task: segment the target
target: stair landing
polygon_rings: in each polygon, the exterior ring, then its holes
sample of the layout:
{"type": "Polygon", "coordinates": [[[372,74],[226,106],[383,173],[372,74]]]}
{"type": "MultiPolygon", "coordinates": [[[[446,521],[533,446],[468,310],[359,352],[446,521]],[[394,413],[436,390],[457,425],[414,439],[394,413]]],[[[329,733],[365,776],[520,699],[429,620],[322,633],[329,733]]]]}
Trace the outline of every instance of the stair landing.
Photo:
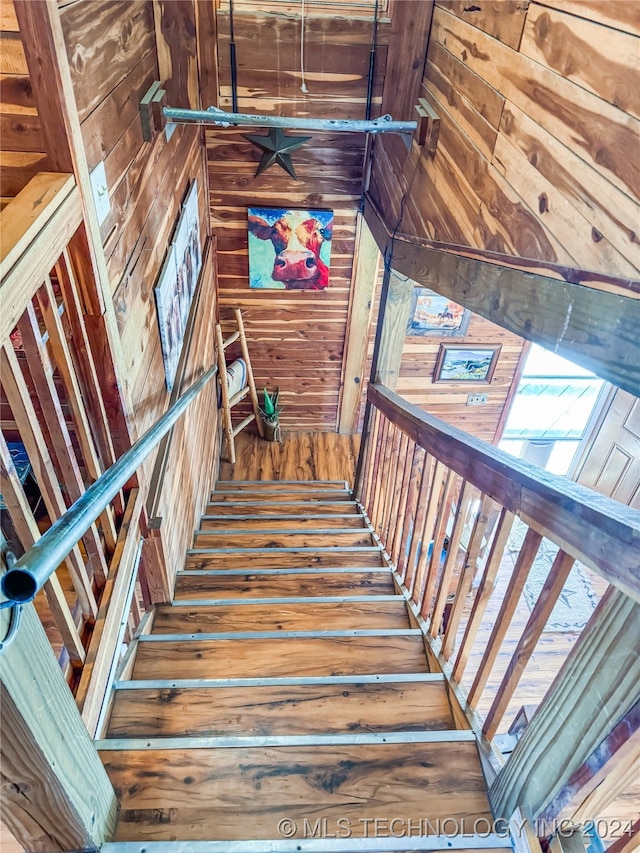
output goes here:
{"type": "Polygon", "coordinates": [[[108,729],[97,747],[122,804],[116,840],[135,842],[218,842],[202,848],[181,845],[181,850],[341,850],[496,849],[510,844],[472,834],[476,820],[484,834],[492,819],[475,738],[470,730],[457,728],[442,673],[431,671],[421,632],[412,625],[404,598],[396,588],[391,571],[360,510],[342,481],[316,481],[308,483],[222,482],[217,485],[176,584],[175,603],[157,608],[150,631],[137,641],[135,652],[116,684],[108,729]],[[445,839],[457,827],[471,835],[445,839]],[[233,840],[252,844],[228,847],[233,840]]]}

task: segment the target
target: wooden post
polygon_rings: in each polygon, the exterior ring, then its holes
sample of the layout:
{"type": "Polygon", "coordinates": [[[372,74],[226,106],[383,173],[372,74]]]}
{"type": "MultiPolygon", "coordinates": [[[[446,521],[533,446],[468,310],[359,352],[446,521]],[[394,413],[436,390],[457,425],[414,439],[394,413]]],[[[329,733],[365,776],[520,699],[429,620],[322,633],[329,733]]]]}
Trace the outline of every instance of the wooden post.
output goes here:
{"type": "Polygon", "coordinates": [[[379,343],[372,367],[372,382],[383,385],[393,391],[396,389],[405,337],[410,314],[414,287],[413,281],[391,270],[385,303],[380,306],[380,316],[377,332],[379,343]]]}
{"type": "Polygon", "coordinates": [[[369,331],[372,317],[376,284],[378,279],[381,256],[376,242],[364,220],[363,215],[359,213],[356,232],[356,244],[349,310],[348,329],[345,351],[338,425],[338,432],[342,434],[356,433],[362,389],[362,381],[364,374],[369,343],[369,331]]]}
{"type": "MultiPolygon", "coordinates": [[[[0,656],[0,699],[2,710],[0,721],[0,779],[3,795],[3,820],[20,844],[31,853],[42,853],[97,848],[112,836],[116,825],[117,803],[115,793],[81,718],[72,695],[59,668],[33,605],[24,608],[16,639],[0,656]]],[[[8,618],[6,609],[0,622],[0,635],[5,636],[8,618]]]]}
{"type": "Polygon", "coordinates": [[[637,655],[640,630],[640,605],[619,590],[610,588],[603,598],[509,759],[489,790],[494,814],[497,818],[511,815],[517,805],[528,807],[534,818],[538,817],[585,760],[640,697],[640,661],[637,655]]]}

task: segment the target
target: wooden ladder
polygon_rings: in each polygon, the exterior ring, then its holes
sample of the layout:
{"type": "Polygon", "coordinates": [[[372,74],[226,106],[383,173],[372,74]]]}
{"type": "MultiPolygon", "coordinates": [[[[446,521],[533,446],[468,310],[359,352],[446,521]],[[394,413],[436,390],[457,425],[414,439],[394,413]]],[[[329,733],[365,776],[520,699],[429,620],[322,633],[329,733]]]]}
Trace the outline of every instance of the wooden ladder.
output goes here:
{"type": "Polygon", "coordinates": [[[240,308],[234,308],[234,313],[237,324],[237,330],[224,340],[221,326],[218,322],[215,329],[223,416],[223,426],[226,442],[228,461],[233,465],[236,459],[235,450],[235,437],[247,426],[255,420],[261,437],[264,435],[262,422],[260,416],[259,405],[241,312],[240,308]],[[247,379],[246,385],[229,398],[228,379],[225,351],[230,346],[239,340],[243,359],[246,365],[247,379]],[[250,395],[254,412],[246,417],[234,427],[232,420],[231,410],[234,406],[245,398],[248,393],[250,395]]]}

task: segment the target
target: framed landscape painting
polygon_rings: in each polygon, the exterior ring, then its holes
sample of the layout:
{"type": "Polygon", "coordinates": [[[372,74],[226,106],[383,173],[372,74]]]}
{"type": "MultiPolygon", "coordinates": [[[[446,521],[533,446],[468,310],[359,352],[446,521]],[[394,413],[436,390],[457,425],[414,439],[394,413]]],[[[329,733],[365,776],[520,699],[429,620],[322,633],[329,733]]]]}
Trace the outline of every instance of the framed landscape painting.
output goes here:
{"type": "Polygon", "coordinates": [[[433,377],[433,382],[466,382],[489,383],[492,379],[502,345],[488,346],[477,346],[470,344],[443,344],[440,347],[433,377]]]}
{"type": "Polygon", "coordinates": [[[407,331],[407,336],[423,336],[460,337],[466,334],[472,313],[456,303],[432,290],[426,288],[416,287],[413,294],[413,305],[407,331]]]}
{"type": "Polygon", "coordinates": [[[328,287],[334,214],[329,210],[293,210],[278,208],[248,208],[249,287],[257,289],[302,290],[323,290],[328,287]]]}

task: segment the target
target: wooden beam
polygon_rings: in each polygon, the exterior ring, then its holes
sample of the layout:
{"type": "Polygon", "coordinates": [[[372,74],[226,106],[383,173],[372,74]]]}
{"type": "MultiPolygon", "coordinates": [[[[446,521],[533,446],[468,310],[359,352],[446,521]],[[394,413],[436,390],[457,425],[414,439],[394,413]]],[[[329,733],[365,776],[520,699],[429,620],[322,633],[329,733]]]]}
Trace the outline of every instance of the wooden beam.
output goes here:
{"type": "Polygon", "coordinates": [[[598,290],[593,277],[603,280],[608,277],[563,267],[563,279],[525,270],[534,264],[523,259],[512,258],[509,266],[492,258],[478,259],[479,250],[468,250],[464,255],[454,247],[435,249],[429,241],[397,234],[392,239],[369,201],[365,207],[365,217],[381,247],[388,250],[391,241],[390,264],[397,273],[408,276],[418,284],[432,289],[510,331],[568,358],[636,396],[640,396],[640,339],[636,333],[640,323],[640,299],[634,298],[640,283],[612,279],[598,290]]]}
{"type": "Polygon", "coordinates": [[[391,269],[386,299],[380,307],[382,323],[378,325],[378,333],[380,337],[379,346],[372,370],[372,381],[394,391],[397,385],[407,327],[410,318],[414,285],[412,280],[391,269]]]}
{"type": "Polygon", "coordinates": [[[372,317],[376,284],[378,279],[381,256],[376,242],[362,215],[358,214],[357,220],[354,264],[349,311],[347,338],[343,366],[342,389],[338,422],[338,433],[351,434],[357,432],[358,420],[362,390],[362,379],[365,370],[369,341],[369,333],[372,317]]]}
{"type": "Polygon", "coordinates": [[[391,28],[382,101],[381,114],[391,113],[396,120],[410,120],[414,118],[413,112],[422,81],[433,11],[434,0],[421,0],[421,2],[405,2],[405,0],[394,0],[390,10],[391,28]]]}
{"type": "MultiPolygon", "coordinates": [[[[59,668],[33,605],[29,604],[24,609],[15,642],[4,650],[0,672],[0,699],[2,710],[0,721],[0,777],[3,794],[3,820],[23,848],[33,853],[99,848],[102,842],[111,838],[116,825],[117,803],[115,793],[80,716],[72,695],[59,668]]],[[[8,610],[3,610],[0,620],[0,634],[5,636],[8,610]]]]}
{"type": "Polygon", "coordinates": [[[494,814],[497,818],[510,816],[518,804],[529,808],[534,818],[538,817],[582,764],[640,697],[640,661],[637,654],[640,626],[640,605],[618,590],[610,588],[604,596],[509,759],[491,787],[489,792],[494,814]]]}
{"type": "Polygon", "coordinates": [[[369,385],[368,402],[393,422],[398,424],[413,440],[447,466],[511,512],[517,513],[527,524],[543,535],[547,535],[566,552],[571,554],[633,598],[640,601],[640,579],[637,572],[640,555],[640,523],[637,511],[578,484],[544,471],[522,459],[518,459],[426,413],[385,388],[369,385]]]}

